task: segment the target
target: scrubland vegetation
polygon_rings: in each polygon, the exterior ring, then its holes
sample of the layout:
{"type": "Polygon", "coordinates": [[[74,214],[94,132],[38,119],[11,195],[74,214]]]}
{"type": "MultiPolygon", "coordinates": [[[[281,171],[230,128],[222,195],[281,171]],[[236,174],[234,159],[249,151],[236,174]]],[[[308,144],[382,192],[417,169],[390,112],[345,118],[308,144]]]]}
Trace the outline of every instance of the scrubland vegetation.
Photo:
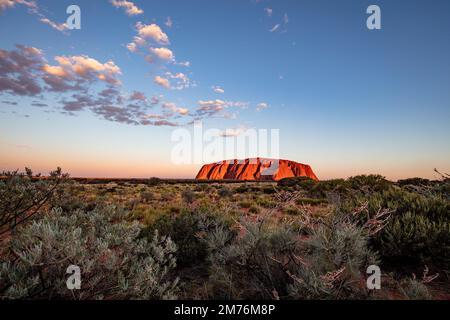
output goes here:
{"type": "Polygon", "coordinates": [[[376,175],[353,177],[345,180],[315,181],[305,178],[290,178],[275,182],[206,183],[166,181],[154,178],[136,181],[98,181],[94,182],[71,180],[58,169],[45,179],[36,178],[29,169],[25,173],[5,172],[0,183],[0,294],[1,299],[221,299],[449,299],[450,241],[450,178],[444,175],[436,182],[418,178],[392,182],[376,175]],[[368,265],[379,265],[382,272],[381,290],[368,290],[366,284],[368,265]],[[67,290],[66,284],[68,265],[78,265],[81,269],[81,290],[67,290]]]}

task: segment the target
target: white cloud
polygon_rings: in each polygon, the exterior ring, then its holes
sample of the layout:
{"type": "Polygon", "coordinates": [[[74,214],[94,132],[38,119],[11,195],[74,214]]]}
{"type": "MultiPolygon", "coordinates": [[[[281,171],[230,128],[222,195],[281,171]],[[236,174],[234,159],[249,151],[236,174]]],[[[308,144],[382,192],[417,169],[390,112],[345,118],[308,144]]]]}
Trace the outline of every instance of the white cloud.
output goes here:
{"type": "Polygon", "coordinates": [[[138,15],[144,13],[144,11],[136,6],[133,2],[125,0],[112,0],[110,1],[113,6],[117,8],[124,8],[127,14],[131,16],[136,15],[138,15]]]}
{"type": "MultiPolygon", "coordinates": [[[[176,113],[180,115],[184,116],[189,114],[189,110],[187,108],[179,107],[174,103],[172,102],[166,102],[162,104],[162,108],[170,112],[171,113],[176,113]]],[[[169,115],[170,117],[170,114],[169,115]]]]}
{"type": "Polygon", "coordinates": [[[171,50],[167,48],[162,47],[160,48],[150,48],[150,51],[156,56],[161,59],[166,60],[170,60],[168,61],[174,60],[174,56],[172,51],[171,50]]]}
{"type": "Polygon", "coordinates": [[[33,14],[39,17],[39,21],[43,23],[48,25],[54,29],[61,32],[66,33],[68,28],[66,23],[58,23],[48,19],[45,15],[41,13],[38,6],[35,1],[21,0],[0,0],[0,12],[9,8],[13,8],[17,4],[25,5],[29,9],[29,13],[33,14]]]}
{"type": "Polygon", "coordinates": [[[166,76],[169,78],[174,80],[175,81],[175,85],[172,86],[172,89],[180,90],[188,88],[192,86],[195,86],[195,83],[192,83],[187,75],[181,72],[174,74],[170,72],[166,72],[166,76]]]}
{"type": "Polygon", "coordinates": [[[47,18],[41,18],[40,21],[50,26],[56,30],[63,32],[67,30],[68,28],[67,24],[65,23],[57,23],[52,21],[47,18]]]}
{"type": "Polygon", "coordinates": [[[13,8],[16,4],[21,4],[26,6],[30,8],[37,8],[37,6],[35,2],[34,1],[18,0],[0,0],[0,11],[5,10],[9,8],[13,8]]]}
{"type": "Polygon", "coordinates": [[[224,89],[219,86],[212,86],[213,91],[216,93],[223,94],[225,92],[224,89]]]}
{"type": "Polygon", "coordinates": [[[265,8],[264,10],[268,16],[269,17],[271,17],[273,12],[274,11],[270,8],[265,8]]]}
{"type": "Polygon", "coordinates": [[[154,83],[156,83],[158,85],[168,89],[170,88],[170,83],[168,79],[160,76],[155,76],[154,79],[154,83]]]}
{"type": "Polygon", "coordinates": [[[257,111],[261,111],[262,110],[268,108],[268,104],[264,102],[260,102],[262,103],[257,104],[256,109],[257,111]]]}
{"type": "Polygon", "coordinates": [[[59,66],[51,66],[47,64],[43,66],[43,71],[50,75],[67,79],[74,79],[78,77],[88,79],[97,78],[111,84],[118,84],[121,82],[117,79],[117,75],[122,74],[120,69],[112,60],[102,63],[88,56],[83,55],[79,56],[56,56],[55,59],[59,66]]]}
{"type": "Polygon", "coordinates": [[[149,38],[160,44],[169,44],[169,39],[167,35],[161,29],[158,25],[154,24],[147,25],[143,24],[139,21],[136,25],[137,31],[138,31],[138,35],[143,39],[147,39],[149,38]]]}
{"type": "Polygon", "coordinates": [[[136,52],[137,51],[137,47],[136,43],[132,42],[128,44],[127,45],[127,49],[132,52],[136,52]]]}
{"type": "Polygon", "coordinates": [[[188,61],[184,61],[180,62],[176,62],[175,64],[181,66],[188,67],[190,66],[190,62],[188,61]]]}
{"type": "Polygon", "coordinates": [[[170,16],[168,17],[167,18],[165,24],[168,28],[171,28],[173,26],[173,22],[170,16]]]}

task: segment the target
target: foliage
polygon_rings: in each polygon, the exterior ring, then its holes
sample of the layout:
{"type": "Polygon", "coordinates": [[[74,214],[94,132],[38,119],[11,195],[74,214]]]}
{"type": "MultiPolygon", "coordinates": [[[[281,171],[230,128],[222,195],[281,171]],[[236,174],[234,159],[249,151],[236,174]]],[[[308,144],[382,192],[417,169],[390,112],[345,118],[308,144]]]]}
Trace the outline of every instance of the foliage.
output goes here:
{"type": "Polygon", "coordinates": [[[377,261],[376,255],[367,248],[368,236],[364,229],[347,221],[334,221],[329,225],[324,224],[313,230],[309,240],[301,241],[298,234],[288,225],[270,226],[263,221],[247,221],[240,221],[243,235],[239,237],[232,237],[226,229],[217,229],[210,233],[206,239],[210,253],[209,258],[210,263],[209,298],[220,299],[282,299],[329,298],[358,298],[367,296],[364,286],[360,286],[360,270],[377,261]]]}
{"type": "Polygon", "coordinates": [[[432,194],[424,195],[407,191],[397,187],[392,187],[381,192],[376,192],[368,196],[358,196],[345,202],[347,212],[362,203],[367,203],[367,215],[375,215],[382,207],[393,211],[392,217],[389,222],[374,238],[372,244],[379,252],[383,258],[397,261],[402,260],[418,264],[435,263],[444,264],[448,269],[450,265],[450,203],[448,199],[432,194]]]}
{"type": "Polygon", "coordinates": [[[10,172],[4,172],[0,175],[4,177],[0,182],[0,235],[14,230],[20,224],[30,219],[51,199],[55,192],[67,178],[68,174],[63,174],[60,168],[50,173],[49,178],[41,178],[40,175],[34,177],[31,169],[25,168],[25,173],[16,171],[10,172]]]}
{"type": "Polygon", "coordinates": [[[0,293],[2,298],[103,299],[171,299],[176,297],[178,279],[170,280],[168,274],[175,266],[175,244],[168,238],[161,239],[156,231],[149,240],[138,238],[141,228],[137,222],[126,222],[127,213],[112,206],[108,206],[88,212],[80,210],[65,212],[60,209],[54,209],[39,219],[21,228],[11,241],[9,254],[2,258],[0,273],[0,293]],[[66,286],[66,270],[70,264],[81,268],[81,290],[68,290],[66,286]]]}
{"type": "Polygon", "coordinates": [[[188,189],[185,190],[181,193],[183,194],[181,194],[184,201],[189,204],[193,202],[195,199],[195,194],[192,190],[188,189]]]}
{"type": "Polygon", "coordinates": [[[196,265],[205,261],[207,254],[207,248],[205,243],[201,240],[201,236],[217,225],[228,225],[225,221],[220,219],[212,214],[198,211],[194,212],[184,209],[180,214],[174,215],[163,215],[156,219],[154,223],[146,227],[142,232],[142,237],[151,237],[155,230],[158,230],[162,236],[169,236],[177,245],[177,262],[179,266],[189,266],[196,265]]]}

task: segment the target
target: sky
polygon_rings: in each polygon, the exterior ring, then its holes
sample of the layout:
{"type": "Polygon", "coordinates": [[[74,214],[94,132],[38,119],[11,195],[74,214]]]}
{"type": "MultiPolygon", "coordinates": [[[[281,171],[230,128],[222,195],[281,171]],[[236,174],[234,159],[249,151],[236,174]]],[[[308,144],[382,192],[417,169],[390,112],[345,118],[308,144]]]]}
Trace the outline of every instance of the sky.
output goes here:
{"type": "MultiPolygon", "coordinates": [[[[279,129],[279,157],[311,165],[319,179],[343,178],[360,174],[380,174],[394,180],[410,177],[438,178],[433,169],[450,173],[450,2],[445,0],[372,1],[356,0],[337,1],[313,0],[151,0],[104,0],[64,1],[0,0],[0,171],[30,167],[36,172],[47,173],[58,166],[76,177],[133,177],[194,178],[203,161],[178,164],[173,162],[173,134],[179,130],[193,131],[194,121],[201,121],[204,129],[217,129],[217,138],[225,143],[258,129],[279,129]],[[368,5],[377,4],[381,11],[381,30],[369,30],[366,25],[368,5]],[[66,8],[74,3],[80,8],[81,29],[70,29],[66,8]]],[[[258,151],[253,156],[265,156],[258,151]]]]}

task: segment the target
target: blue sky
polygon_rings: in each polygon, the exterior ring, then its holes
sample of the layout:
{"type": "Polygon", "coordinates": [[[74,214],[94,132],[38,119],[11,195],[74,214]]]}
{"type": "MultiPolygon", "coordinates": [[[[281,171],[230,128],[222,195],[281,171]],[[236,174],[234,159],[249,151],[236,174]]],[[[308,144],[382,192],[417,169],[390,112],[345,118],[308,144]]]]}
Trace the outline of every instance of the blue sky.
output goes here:
{"type": "Polygon", "coordinates": [[[0,67],[0,169],[12,169],[27,166],[45,172],[59,165],[74,176],[130,176],[193,177],[201,164],[176,166],[170,163],[171,132],[180,127],[188,128],[194,119],[201,119],[206,128],[280,128],[280,157],[311,164],[319,178],[345,177],[362,173],[379,173],[393,179],[415,176],[434,177],[433,168],[450,172],[450,89],[450,3],[446,1],[282,1],[231,0],[159,1],[48,1],[0,0],[0,46],[5,64],[18,55],[33,56],[36,61],[35,70],[13,71],[0,67]],[[66,7],[76,3],[81,9],[81,30],[65,30],[66,7]],[[366,26],[366,9],[371,3],[381,7],[382,29],[370,31],[366,26]],[[10,85],[21,73],[35,79],[39,89],[15,92],[10,85]],[[99,93],[107,88],[116,90],[108,96],[108,103],[99,100],[99,93]],[[80,97],[96,100],[83,105],[72,103],[80,97]],[[122,110],[107,108],[119,98],[122,110]],[[155,83],[156,76],[170,82],[166,86],[155,83]],[[45,80],[58,80],[53,88],[45,80]],[[25,51],[33,46],[40,52],[25,51]],[[139,43],[135,36],[141,37],[146,44],[139,43]],[[72,87],[63,89],[61,83],[72,87]]]}

